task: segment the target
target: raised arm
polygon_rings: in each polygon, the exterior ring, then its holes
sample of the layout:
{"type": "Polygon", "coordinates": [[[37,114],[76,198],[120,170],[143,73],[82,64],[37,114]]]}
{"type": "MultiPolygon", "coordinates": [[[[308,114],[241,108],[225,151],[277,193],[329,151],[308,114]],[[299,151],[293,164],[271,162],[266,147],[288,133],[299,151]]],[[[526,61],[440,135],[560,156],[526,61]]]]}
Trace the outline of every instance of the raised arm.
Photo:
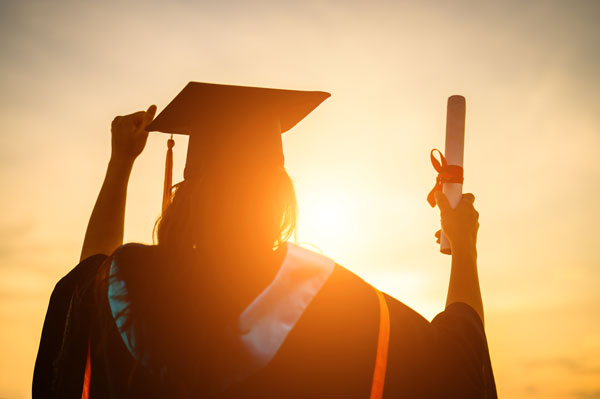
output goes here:
{"type": "Polygon", "coordinates": [[[125,207],[128,181],[135,160],[145,146],[148,135],[144,128],[152,121],[157,107],[153,105],[146,110],[123,116],[118,116],[113,120],[111,128],[111,156],[104,181],[93,210],[88,224],[82,248],[80,261],[94,254],[110,254],[123,243],[125,207]]]}
{"type": "Polygon", "coordinates": [[[440,192],[436,192],[435,197],[437,205],[440,209],[442,230],[450,242],[452,257],[451,271],[446,306],[456,302],[462,302],[471,306],[479,315],[484,322],[484,314],[477,269],[477,256],[476,243],[479,224],[478,219],[479,215],[473,205],[475,197],[471,194],[464,194],[458,206],[454,210],[450,205],[445,195],[440,192]]]}

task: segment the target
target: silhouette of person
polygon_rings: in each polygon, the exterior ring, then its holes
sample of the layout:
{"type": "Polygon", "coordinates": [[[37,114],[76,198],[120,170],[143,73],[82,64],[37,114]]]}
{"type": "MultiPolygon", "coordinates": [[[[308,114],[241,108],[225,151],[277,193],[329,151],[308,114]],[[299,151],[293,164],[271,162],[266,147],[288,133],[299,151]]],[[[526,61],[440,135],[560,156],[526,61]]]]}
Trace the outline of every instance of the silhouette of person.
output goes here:
{"type": "Polygon", "coordinates": [[[280,135],[301,120],[329,95],[322,93],[191,83],[154,119],[156,107],[113,119],[111,132],[112,152],[105,178],[87,228],[79,264],[57,283],[50,299],[34,371],[32,396],[65,398],[146,397],[375,397],[497,397],[483,322],[484,317],[477,272],[476,238],[479,225],[473,194],[465,194],[457,208],[452,209],[443,193],[436,193],[443,229],[451,244],[452,266],[446,308],[430,322],[395,298],[384,294],[333,260],[288,242],[296,226],[296,202],[293,185],[284,167],[280,135]],[[155,229],[156,245],[122,244],[127,185],[134,161],[144,148],[149,131],[190,134],[184,180],[167,193],[167,201],[155,229]]]}

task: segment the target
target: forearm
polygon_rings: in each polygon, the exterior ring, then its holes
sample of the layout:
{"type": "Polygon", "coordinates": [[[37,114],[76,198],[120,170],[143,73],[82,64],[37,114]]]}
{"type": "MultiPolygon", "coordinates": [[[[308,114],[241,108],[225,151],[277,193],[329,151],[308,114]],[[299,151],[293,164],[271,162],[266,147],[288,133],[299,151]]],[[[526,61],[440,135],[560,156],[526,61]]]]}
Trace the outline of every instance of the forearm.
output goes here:
{"type": "Polygon", "coordinates": [[[124,222],[127,188],[129,178],[133,164],[133,160],[124,160],[117,158],[111,158],[109,163],[104,181],[93,210],[88,224],[83,244],[80,261],[92,255],[100,253],[105,254],[110,254],[123,243],[124,222]]]}
{"type": "Polygon", "coordinates": [[[476,249],[466,250],[456,250],[452,248],[452,262],[450,278],[446,306],[453,304],[451,303],[462,302],[468,304],[478,313],[483,323],[484,320],[484,314],[477,269],[477,254],[476,249]]]}

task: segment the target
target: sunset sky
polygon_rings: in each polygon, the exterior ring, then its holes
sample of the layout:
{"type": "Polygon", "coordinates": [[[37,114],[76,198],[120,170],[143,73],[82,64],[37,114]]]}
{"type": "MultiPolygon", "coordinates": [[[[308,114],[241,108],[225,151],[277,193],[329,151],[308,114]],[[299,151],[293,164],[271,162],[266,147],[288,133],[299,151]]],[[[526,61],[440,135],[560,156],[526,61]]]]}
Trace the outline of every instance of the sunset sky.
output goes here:
{"type": "MultiPolygon", "coordinates": [[[[139,111],[154,103],[160,111],[189,81],[328,91],[333,95],[299,125],[283,136],[286,166],[295,183],[300,209],[298,241],[317,249],[430,319],[444,308],[451,257],[440,254],[433,235],[439,227],[439,210],[430,208],[425,199],[436,178],[428,156],[433,147],[443,148],[446,99],[454,93],[467,97],[464,191],[474,192],[481,225],[478,242],[480,279],[486,314],[486,327],[499,396],[509,398],[600,398],[600,204],[600,2],[596,1],[262,1],[176,2],[0,1],[0,179],[3,186],[0,211],[0,398],[29,398],[33,367],[48,299],[56,281],[77,264],[87,222],[104,176],[110,153],[110,123],[115,115],[139,111]]],[[[160,211],[167,136],[152,132],[145,150],[134,165],[128,192],[125,241],[152,243],[152,227],[160,211]]],[[[187,141],[176,136],[174,182],[181,181],[187,141]]]]}

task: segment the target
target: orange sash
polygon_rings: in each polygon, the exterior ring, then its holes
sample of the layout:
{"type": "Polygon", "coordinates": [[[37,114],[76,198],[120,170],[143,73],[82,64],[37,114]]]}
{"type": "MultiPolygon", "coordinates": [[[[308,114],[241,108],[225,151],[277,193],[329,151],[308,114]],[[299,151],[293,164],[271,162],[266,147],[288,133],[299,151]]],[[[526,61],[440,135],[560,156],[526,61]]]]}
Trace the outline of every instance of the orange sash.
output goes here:
{"type": "Polygon", "coordinates": [[[84,399],[89,399],[90,392],[91,370],[90,346],[89,342],[88,341],[88,350],[85,369],[83,385],[82,394],[81,398],[84,399]]]}
{"type": "Polygon", "coordinates": [[[379,302],[380,318],[378,339],[375,363],[373,379],[370,396],[370,399],[379,399],[383,397],[384,385],[385,380],[388,354],[390,327],[389,310],[383,295],[379,290],[375,289],[379,302]]]}

